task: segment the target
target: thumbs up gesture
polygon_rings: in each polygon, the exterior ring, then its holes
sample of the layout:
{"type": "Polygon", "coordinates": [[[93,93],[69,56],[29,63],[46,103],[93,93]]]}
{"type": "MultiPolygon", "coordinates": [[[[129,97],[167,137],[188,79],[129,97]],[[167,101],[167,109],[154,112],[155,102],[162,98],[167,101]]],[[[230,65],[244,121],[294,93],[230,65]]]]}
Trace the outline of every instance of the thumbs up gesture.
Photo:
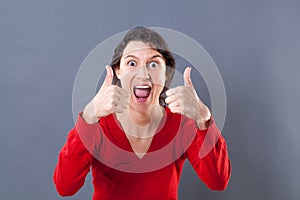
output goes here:
{"type": "Polygon", "coordinates": [[[100,118],[108,115],[112,113],[121,113],[126,109],[127,109],[129,98],[129,96],[126,90],[116,85],[112,85],[113,75],[113,71],[111,67],[110,66],[106,66],[106,71],[107,73],[104,81],[100,89],[93,99],[88,103],[83,112],[82,116],[84,120],[88,123],[92,124],[97,122],[100,118]]]}
{"type": "Polygon", "coordinates": [[[195,90],[192,82],[190,77],[191,69],[190,67],[187,67],[184,72],[183,76],[184,80],[184,86],[180,86],[170,89],[166,92],[166,97],[165,101],[168,105],[169,109],[174,113],[178,113],[184,115],[189,118],[194,120],[196,123],[199,129],[204,129],[208,128],[210,119],[211,118],[211,114],[208,108],[199,98],[195,90]]]}

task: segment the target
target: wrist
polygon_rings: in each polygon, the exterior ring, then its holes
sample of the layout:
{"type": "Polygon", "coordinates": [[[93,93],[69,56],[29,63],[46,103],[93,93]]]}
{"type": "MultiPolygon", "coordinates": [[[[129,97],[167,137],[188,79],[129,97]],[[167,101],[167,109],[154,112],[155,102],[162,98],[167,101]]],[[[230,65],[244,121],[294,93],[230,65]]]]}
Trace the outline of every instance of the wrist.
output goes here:
{"type": "Polygon", "coordinates": [[[197,121],[196,124],[198,128],[198,129],[203,130],[208,129],[211,124],[211,119],[207,119],[209,120],[201,121],[197,121]]]}
{"type": "Polygon", "coordinates": [[[196,121],[197,126],[200,130],[204,130],[208,128],[211,124],[211,113],[208,107],[202,103],[203,104],[199,104],[202,106],[199,106],[199,113],[198,117],[196,121]]]}
{"type": "Polygon", "coordinates": [[[91,101],[84,109],[82,115],[83,120],[88,123],[90,124],[94,124],[98,122],[98,118],[96,116],[94,111],[93,104],[91,101]]]}

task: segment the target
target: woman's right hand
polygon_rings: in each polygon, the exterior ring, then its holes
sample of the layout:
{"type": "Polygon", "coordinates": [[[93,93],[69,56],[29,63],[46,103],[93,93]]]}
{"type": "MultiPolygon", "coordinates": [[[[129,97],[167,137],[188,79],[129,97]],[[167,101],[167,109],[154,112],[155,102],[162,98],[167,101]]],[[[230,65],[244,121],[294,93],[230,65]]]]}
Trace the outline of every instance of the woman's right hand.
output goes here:
{"type": "Polygon", "coordinates": [[[113,71],[111,67],[110,66],[106,66],[106,70],[107,74],[105,79],[100,89],[93,99],[87,104],[83,111],[83,112],[82,116],[85,121],[90,124],[93,124],[98,122],[99,118],[106,116],[112,113],[121,113],[126,109],[128,105],[129,97],[127,91],[120,87],[116,85],[112,85],[113,75],[113,71]]]}

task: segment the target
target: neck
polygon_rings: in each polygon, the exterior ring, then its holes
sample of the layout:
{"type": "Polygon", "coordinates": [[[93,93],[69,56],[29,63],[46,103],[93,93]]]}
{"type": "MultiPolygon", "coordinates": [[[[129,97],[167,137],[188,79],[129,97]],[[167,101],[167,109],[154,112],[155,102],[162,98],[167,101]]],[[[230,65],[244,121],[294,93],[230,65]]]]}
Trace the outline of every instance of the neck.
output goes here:
{"type": "Polygon", "coordinates": [[[133,109],[129,109],[128,112],[130,120],[132,120],[132,121],[135,125],[143,127],[147,126],[152,123],[151,113],[149,112],[140,112],[133,109]]]}
{"type": "Polygon", "coordinates": [[[146,111],[148,112],[139,112],[136,110],[132,108],[127,109],[126,111],[121,114],[117,114],[117,118],[121,124],[125,133],[130,135],[134,137],[143,138],[152,137],[155,133],[159,125],[164,114],[163,109],[164,108],[159,105],[156,105],[146,111]]]}

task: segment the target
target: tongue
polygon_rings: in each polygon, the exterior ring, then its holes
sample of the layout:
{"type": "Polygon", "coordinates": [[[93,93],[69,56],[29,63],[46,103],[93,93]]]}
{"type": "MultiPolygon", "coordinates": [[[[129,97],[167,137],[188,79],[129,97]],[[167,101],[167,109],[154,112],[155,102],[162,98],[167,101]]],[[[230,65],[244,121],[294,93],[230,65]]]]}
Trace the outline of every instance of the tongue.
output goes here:
{"type": "Polygon", "coordinates": [[[148,89],[135,89],[135,95],[139,98],[145,98],[149,96],[150,92],[150,90],[148,89]]]}

